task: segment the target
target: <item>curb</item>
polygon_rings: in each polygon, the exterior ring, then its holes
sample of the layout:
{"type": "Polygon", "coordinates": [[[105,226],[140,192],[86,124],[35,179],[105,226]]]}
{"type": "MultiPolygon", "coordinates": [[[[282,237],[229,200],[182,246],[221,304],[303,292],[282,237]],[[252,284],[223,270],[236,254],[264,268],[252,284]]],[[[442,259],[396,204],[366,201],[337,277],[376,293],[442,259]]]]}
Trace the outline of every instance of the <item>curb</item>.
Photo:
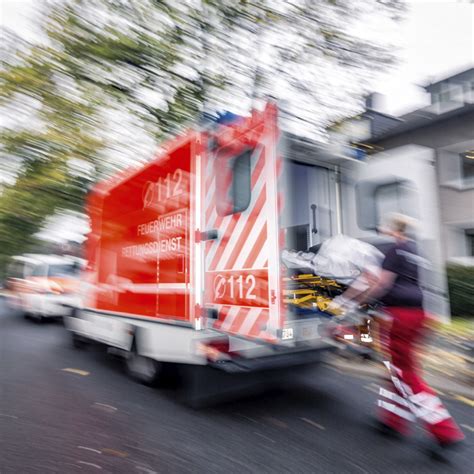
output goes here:
{"type": "MultiPolygon", "coordinates": [[[[426,380],[430,386],[439,391],[441,396],[447,396],[451,395],[464,397],[472,400],[474,389],[466,384],[455,381],[427,372],[424,373],[426,380]]],[[[370,363],[361,364],[361,363],[348,362],[341,359],[342,360],[333,360],[327,363],[337,370],[351,374],[356,375],[375,378],[379,379],[385,377],[387,373],[383,366],[370,363]]]]}

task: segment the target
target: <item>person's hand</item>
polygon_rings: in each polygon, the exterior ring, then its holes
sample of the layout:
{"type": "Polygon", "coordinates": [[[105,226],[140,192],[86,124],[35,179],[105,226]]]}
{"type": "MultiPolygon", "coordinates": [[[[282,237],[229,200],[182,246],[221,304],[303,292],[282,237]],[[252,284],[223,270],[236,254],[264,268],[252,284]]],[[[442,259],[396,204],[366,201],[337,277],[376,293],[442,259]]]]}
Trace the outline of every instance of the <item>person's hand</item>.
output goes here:
{"type": "Polygon", "coordinates": [[[345,304],[347,304],[347,302],[343,297],[339,296],[339,297],[334,298],[329,304],[326,310],[328,312],[336,316],[342,316],[346,313],[345,304]]]}

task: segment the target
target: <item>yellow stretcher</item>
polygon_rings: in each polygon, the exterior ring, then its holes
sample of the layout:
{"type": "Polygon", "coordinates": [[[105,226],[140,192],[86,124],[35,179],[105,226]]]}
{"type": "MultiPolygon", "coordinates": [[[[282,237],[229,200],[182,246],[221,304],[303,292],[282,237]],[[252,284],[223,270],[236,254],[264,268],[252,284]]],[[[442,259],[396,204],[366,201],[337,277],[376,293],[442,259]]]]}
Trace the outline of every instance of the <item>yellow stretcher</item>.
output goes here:
{"type": "Polygon", "coordinates": [[[326,310],[332,299],[326,292],[333,290],[342,290],[342,286],[338,284],[335,280],[329,279],[311,274],[301,274],[293,277],[284,278],[285,283],[289,286],[294,286],[283,291],[285,303],[302,308],[312,308],[316,307],[322,311],[326,310]]]}
{"type": "Polygon", "coordinates": [[[284,278],[285,282],[299,283],[307,287],[309,285],[317,287],[326,288],[332,287],[333,288],[342,288],[342,286],[334,280],[311,274],[301,274],[292,277],[288,277],[284,278]]]}
{"type": "MultiPolygon", "coordinates": [[[[284,302],[290,307],[304,309],[316,309],[326,312],[334,296],[340,294],[344,291],[345,287],[334,280],[311,274],[301,274],[290,277],[283,278],[287,289],[283,290],[284,302]]],[[[351,345],[377,348],[378,333],[377,326],[367,317],[361,324],[352,327],[351,332],[353,340],[346,340],[343,334],[340,337],[342,342],[351,345]]],[[[338,314],[331,310],[331,314],[336,315],[338,314]]]]}

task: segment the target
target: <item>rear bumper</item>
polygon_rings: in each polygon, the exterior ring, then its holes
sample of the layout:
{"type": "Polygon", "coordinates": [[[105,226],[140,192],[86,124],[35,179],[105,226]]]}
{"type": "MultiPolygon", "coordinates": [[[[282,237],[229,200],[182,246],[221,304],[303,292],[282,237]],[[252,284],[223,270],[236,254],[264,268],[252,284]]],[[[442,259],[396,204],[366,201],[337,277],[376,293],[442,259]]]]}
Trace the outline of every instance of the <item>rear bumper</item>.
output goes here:
{"type": "Polygon", "coordinates": [[[325,355],[338,349],[339,345],[328,340],[323,344],[315,348],[310,348],[298,350],[287,350],[283,348],[274,350],[274,353],[264,356],[252,358],[237,357],[233,356],[230,360],[225,360],[213,362],[209,362],[209,366],[230,373],[256,372],[308,365],[320,363],[324,360],[325,355]]]}

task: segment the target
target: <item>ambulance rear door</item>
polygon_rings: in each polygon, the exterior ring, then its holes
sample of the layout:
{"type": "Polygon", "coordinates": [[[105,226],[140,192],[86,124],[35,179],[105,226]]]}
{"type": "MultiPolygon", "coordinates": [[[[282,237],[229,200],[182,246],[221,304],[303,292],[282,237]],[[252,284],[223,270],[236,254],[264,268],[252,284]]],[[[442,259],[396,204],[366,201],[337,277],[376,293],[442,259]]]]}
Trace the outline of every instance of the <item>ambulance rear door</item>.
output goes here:
{"type": "Polygon", "coordinates": [[[208,137],[208,151],[202,165],[203,230],[201,234],[204,248],[204,299],[203,303],[209,326],[221,332],[254,340],[275,341],[282,326],[280,315],[280,265],[278,245],[278,217],[277,176],[280,169],[276,147],[278,137],[276,105],[268,104],[263,112],[254,112],[251,117],[226,126],[220,125],[208,137]]]}
{"type": "MultiPolygon", "coordinates": [[[[374,240],[376,228],[390,213],[396,212],[411,216],[417,220],[416,239],[421,257],[419,261],[421,273],[420,277],[425,299],[425,309],[445,319],[449,313],[440,228],[440,208],[438,200],[436,172],[434,164],[435,160],[435,150],[426,147],[415,145],[407,145],[375,154],[365,163],[359,164],[349,171],[344,171],[342,181],[343,221],[343,232],[358,238],[365,238],[370,241],[374,240]]],[[[377,240],[382,241],[380,235],[377,240]]]]}

